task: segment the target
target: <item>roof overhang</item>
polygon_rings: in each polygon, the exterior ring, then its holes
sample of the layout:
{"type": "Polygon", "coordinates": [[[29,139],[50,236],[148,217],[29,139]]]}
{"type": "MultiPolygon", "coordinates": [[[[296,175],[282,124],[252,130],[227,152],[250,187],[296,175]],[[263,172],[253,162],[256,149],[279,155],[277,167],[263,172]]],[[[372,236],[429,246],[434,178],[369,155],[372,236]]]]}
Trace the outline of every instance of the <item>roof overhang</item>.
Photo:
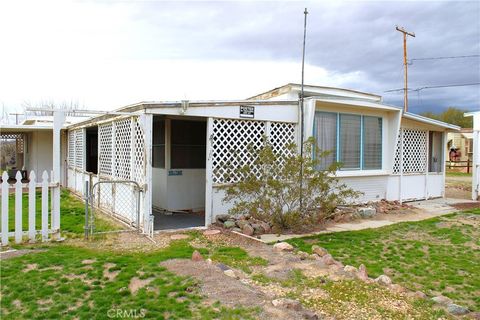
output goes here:
{"type": "Polygon", "coordinates": [[[21,133],[25,132],[44,131],[51,131],[54,129],[50,126],[46,126],[28,125],[0,125],[0,132],[3,133],[21,133]]]}
{"type": "Polygon", "coordinates": [[[385,111],[401,112],[402,110],[400,108],[380,103],[369,101],[355,99],[329,98],[315,96],[304,99],[306,100],[311,99],[317,102],[321,102],[335,104],[350,106],[361,108],[373,109],[385,111]]]}
{"type": "Polygon", "coordinates": [[[404,118],[417,121],[423,123],[451,130],[458,131],[462,128],[461,127],[451,124],[447,123],[437,120],[426,117],[411,113],[407,112],[404,112],[402,116],[404,118]]]}

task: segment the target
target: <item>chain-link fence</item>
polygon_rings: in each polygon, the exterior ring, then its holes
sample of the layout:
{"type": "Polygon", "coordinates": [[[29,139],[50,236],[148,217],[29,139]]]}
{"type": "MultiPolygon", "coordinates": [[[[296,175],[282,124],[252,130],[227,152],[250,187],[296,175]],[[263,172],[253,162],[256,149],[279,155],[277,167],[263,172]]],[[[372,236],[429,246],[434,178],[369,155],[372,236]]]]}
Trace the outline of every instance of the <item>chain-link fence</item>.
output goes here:
{"type": "Polygon", "coordinates": [[[101,211],[118,219],[140,232],[141,222],[141,208],[140,203],[143,190],[137,182],[129,180],[107,180],[96,182],[91,187],[88,181],[85,184],[85,237],[95,234],[95,211],[101,211]]]}

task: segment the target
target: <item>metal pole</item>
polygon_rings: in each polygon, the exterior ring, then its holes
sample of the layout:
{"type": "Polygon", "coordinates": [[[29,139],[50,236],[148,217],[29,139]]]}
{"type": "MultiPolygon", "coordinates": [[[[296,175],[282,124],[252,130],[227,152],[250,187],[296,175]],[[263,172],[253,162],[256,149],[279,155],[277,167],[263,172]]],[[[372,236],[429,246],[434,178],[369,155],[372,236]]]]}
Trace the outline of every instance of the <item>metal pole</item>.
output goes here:
{"type": "Polygon", "coordinates": [[[308,12],[306,7],[304,13],[304,30],[303,39],[302,62],[301,86],[300,103],[300,110],[301,114],[300,125],[301,136],[300,145],[300,155],[302,159],[301,163],[300,174],[300,194],[299,196],[300,210],[304,209],[303,208],[303,153],[304,145],[303,147],[304,141],[304,70],[305,54],[306,32],[307,16],[308,12]]]}

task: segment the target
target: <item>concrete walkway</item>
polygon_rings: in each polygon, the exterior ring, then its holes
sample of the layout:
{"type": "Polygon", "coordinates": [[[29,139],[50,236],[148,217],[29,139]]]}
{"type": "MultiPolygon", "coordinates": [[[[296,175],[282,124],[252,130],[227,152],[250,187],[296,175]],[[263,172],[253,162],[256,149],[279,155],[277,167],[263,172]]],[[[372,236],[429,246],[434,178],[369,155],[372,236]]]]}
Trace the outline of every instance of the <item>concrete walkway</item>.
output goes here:
{"type": "Polygon", "coordinates": [[[371,219],[361,219],[347,223],[339,223],[328,227],[324,230],[306,234],[287,234],[283,235],[271,234],[265,234],[260,237],[260,240],[266,243],[272,243],[289,239],[327,233],[346,231],[352,231],[373,228],[377,228],[401,222],[412,221],[419,221],[459,211],[459,210],[450,205],[461,203],[474,203],[475,201],[464,199],[440,198],[407,203],[415,208],[411,213],[399,214],[387,214],[379,215],[371,219]]]}

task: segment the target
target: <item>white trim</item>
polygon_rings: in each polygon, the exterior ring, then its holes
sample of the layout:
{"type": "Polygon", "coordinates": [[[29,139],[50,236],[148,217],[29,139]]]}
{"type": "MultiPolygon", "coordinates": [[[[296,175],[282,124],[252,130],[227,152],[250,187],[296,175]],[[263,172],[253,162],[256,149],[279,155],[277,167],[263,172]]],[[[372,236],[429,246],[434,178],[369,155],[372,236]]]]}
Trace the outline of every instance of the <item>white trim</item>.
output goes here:
{"type": "Polygon", "coordinates": [[[456,130],[457,131],[461,129],[461,127],[443,122],[415,114],[407,112],[403,113],[402,117],[408,119],[413,120],[424,123],[440,127],[448,129],[456,130]]]}

